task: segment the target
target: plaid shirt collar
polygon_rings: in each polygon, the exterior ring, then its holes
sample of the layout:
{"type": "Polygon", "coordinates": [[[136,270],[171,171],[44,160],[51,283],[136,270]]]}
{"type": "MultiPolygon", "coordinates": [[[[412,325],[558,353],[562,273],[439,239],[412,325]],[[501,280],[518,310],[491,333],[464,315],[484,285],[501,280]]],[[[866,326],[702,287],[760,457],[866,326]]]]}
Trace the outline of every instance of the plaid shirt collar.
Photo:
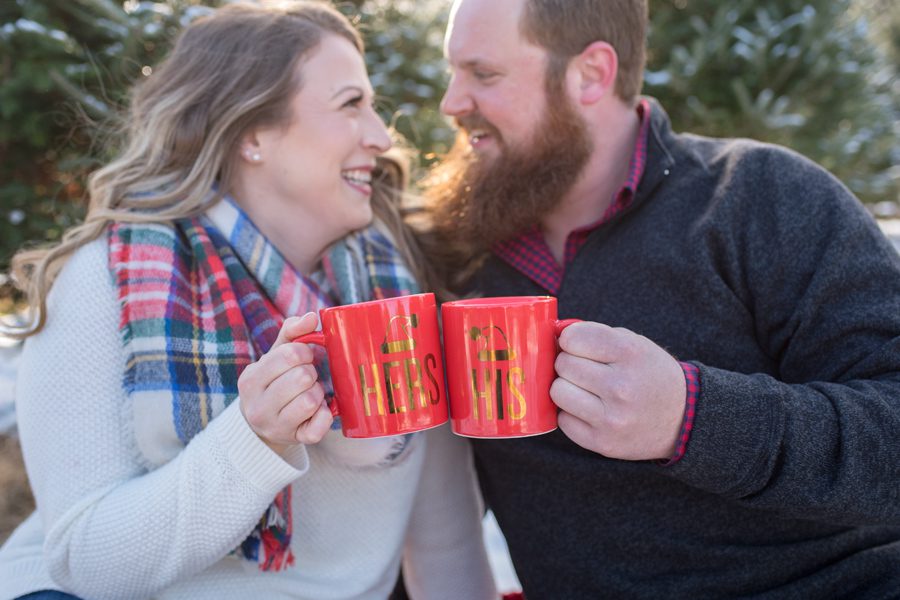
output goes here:
{"type": "Polygon", "coordinates": [[[511,240],[496,244],[492,249],[493,253],[552,294],[558,294],[563,278],[565,267],[570,264],[591,233],[631,205],[634,195],[645,169],[647,157],[647,144],[650,120],[650,102],[645,98],[641,98],[636,110],[641,123],[633,154],[630,160],[627,179],[615,196],[604,214],[598,221],[572,231],[567,237],[564,256],[564,265],[559,265],[553,256],[538,225],[511,240]]]}

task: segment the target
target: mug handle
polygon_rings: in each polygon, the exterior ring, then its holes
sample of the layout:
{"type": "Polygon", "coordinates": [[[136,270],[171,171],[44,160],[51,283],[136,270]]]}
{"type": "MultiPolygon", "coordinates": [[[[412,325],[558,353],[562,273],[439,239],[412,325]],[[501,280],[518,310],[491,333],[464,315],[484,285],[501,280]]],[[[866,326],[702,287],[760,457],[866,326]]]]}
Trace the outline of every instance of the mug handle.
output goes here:
{"type": "MultiPolygon", "coordinates": [[[[325,344],[325,334],[321,331],[316,331],[297,337],[290,341],[293,343],[303,343],[316,345],[324,348],[325,344]]],[[[340,416],[339,413],[338,403],[335,396],[332,401],[329,408],[333,417],[340,416]]]]}
{"type": "Polygon", "coordinates": [[[554,323],[554,332],[557,338],[561,335],[562,331],[569,326],[575,323],[582,322],[582,319],[572,318],[574,319],[556,320],[554,323]]]}

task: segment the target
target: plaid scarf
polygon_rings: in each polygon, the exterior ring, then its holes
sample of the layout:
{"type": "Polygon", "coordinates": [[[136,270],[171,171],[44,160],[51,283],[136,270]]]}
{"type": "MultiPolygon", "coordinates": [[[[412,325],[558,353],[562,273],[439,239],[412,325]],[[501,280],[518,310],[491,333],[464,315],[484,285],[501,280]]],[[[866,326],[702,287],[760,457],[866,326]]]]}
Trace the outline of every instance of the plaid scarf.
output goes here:
{"type": "MultiPolygon", "coordinates": [[[[332,305],[417,293],[419,288],[388,235],[376,225],[342,239],[327,252],[320,269],[308,279],[297,273],[236,205],[227,197],[201,216],[176,220],[170,224],[113,224],[109,230],[109,262],[122,309],[120,327],[127,356],[124,386],[132,403],[161,423],[153,434],[176,452],[238,396],[237,381],[243,369],[271,348],[285,318],[332,305]]],[[[292,530],[290,485],[278,494],[249,537],[234,552],[258,563],[262,571],[280,570],[294,563],[290,547],[292,530]]],[[[319,351],[317,365],[326,392],[331,394],[331,384],[323,354],[319,351]]]]}

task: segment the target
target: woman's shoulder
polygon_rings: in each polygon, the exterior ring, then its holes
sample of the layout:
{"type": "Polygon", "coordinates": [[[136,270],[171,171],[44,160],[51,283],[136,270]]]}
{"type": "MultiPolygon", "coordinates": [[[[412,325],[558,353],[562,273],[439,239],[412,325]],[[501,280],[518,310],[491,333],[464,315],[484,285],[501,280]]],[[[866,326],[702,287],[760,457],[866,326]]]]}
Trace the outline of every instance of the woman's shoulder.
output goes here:
{"type": "Polygon", "coordinates": [[[117,330],[120,310],[108,263],[108,251],[105,235],[76,249],[68,258],[53,283],[47,297],[47,319],[44,328],[37,334],[26,340],[26,351],[30,345],[42,346],[47,343],[59,343],[70,336],[84,336],[87,330],[117,330]]]}
{"type": "Polygon", "coordinates": [[[74,251],[62,268],[51,289],[48,299],[48,309],[51,314],[54,307],[62,297],[66,303],[74,302],[85,306],[88,310],[99,302],[101,305],[115,298],[108,263],[108,243],[104,235],[87,243],[74,251]]]}
{"type": "Polygon", "coordinates": [[[102,235],[97,238],[86,243],[74,251],[66,265],[67,268],[70,264],[75,269],[81,268],[96,269],[99,267],[105,270],[107,263],[109,243],[106,235],[102,235]]]}

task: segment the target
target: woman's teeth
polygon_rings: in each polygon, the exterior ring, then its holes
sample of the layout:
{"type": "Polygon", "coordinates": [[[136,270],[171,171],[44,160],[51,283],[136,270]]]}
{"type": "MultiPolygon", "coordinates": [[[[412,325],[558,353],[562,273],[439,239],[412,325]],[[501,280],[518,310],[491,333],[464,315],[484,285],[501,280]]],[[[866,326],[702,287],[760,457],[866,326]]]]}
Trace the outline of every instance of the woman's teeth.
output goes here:
{"type": "Polygon", "coordinates": [[[363,170],[348,170],[341,173],[342,177],[349,182],[356,184],[367,185],[371,183],[372,177],[371,172],[363,170]]]}

